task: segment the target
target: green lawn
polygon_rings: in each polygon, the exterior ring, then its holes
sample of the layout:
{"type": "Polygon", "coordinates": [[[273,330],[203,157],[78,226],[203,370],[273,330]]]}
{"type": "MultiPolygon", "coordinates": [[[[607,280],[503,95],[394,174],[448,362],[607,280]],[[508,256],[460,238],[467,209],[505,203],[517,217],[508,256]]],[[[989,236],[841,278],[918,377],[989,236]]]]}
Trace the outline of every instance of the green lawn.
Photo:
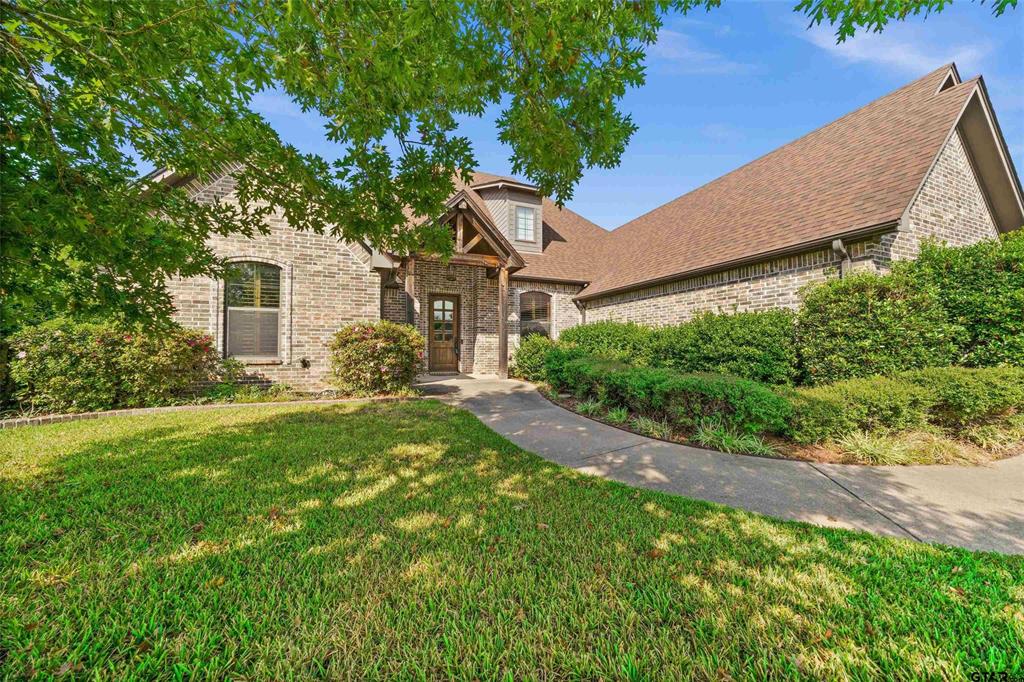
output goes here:
{"type": "Polygon", "coordinates": [[[242,678],[524,678],[546,670],[548,678],[867,678],[876,676],[954,678],[975,670],[1024,672],[1024,559],[950,549],[792,523],[578,475],[523,452],[467,414],[432,401],[395,404],[243,408],[76,422],[0,432],[0,677],[71,673],[81,677],[242,678]]]}

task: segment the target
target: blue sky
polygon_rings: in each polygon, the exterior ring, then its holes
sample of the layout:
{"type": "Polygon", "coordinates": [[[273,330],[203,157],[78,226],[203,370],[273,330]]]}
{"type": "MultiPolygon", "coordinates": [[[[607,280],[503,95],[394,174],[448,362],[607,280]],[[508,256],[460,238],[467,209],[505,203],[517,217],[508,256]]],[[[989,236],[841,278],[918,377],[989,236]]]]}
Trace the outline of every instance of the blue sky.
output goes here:
{"type": "MultiPolygon", "coordinates": [[[[617,169],[587,171],[568,207],[609,230],[895,89],[951,60],[956,62],[964,79],[983,74],[1017,169],[1024,169],[1024,10],[1012,10],[995,19],[988,5],[965,3],[950,6],[941,13],[889,25],[882,34],[863,34],[836,46],[830,27],[807,29],[807,20],[792,11],[793,2],[743,2],[727,0],[720,9],[669,18],[647,60],[647,84],[628,93],[622,105],[639,127],[617,169]]],[[[261,93],[253,103],[285,139],[303,150],[329,155],[319,122],[277,93],[261,93]]],[[[460,130],[472,139],[480,170],[508,174],[510,149],[498,142],[494,122],[499,112],[496,107],[481,119],[465,119],[460,130]]]]}

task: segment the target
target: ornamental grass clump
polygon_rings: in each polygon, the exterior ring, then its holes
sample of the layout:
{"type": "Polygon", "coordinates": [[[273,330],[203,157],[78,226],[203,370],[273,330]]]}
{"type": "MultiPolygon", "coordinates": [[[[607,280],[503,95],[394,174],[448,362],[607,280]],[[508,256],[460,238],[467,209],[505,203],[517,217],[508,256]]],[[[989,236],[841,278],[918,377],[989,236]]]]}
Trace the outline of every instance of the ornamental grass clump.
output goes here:
{"type": "Polygon", "coordinates": [[[422,365],[424,356],[424,338],[411,326],[384,321],[355,323],[344,326],[335,334],[330,343],[331,381],[343,394],[357,396],[398,395],[410,392],[416,375],[422,365]]]}

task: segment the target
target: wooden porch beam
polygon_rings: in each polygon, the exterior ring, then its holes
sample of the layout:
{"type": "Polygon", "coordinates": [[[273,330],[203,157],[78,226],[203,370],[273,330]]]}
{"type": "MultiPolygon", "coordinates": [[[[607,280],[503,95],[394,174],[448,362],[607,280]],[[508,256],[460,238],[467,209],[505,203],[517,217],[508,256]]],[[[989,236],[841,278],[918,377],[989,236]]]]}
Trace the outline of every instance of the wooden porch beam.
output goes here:
{"type": "Polygon", "coordinates": [[[456,217],[456,232],[455,249],[456,253],[462,253],[466,250],[463,245],[464,233],[464,215],[462,211],[458,211],[456,217]]]}
{"type": "Polygon", "coordinates": [[[500,267],[498,278],[498,377],[504,379],[508,378],[508,332],[507,327],[509,274],[507,265],[503,263],[500,267]]]}
{"type": "Polygon", "coordinates": [[[476,236],[467,243],[465,245],[463,251],[468,252],[480,242],[483,238],[482,234],[478,232],[476,236]]]}
{"type": "Polygon", "coordinates": [[[406,273],[404,286],[406,297],[406,313],[407,323],[416,326],[416,303],[415,280],[415,264],[416,262],[414,257],[409,257],[406,264],[406,273]]]}
{"type": "Polygon", "coordinates": [[[500,260],[497,256],[493,256],[481,254],[474,254],[465,253],[461,254],[454,254],[449,260],[449,262],[457,264],[476,265],[490,267],[496,267],[500,264],[500,260]]]}

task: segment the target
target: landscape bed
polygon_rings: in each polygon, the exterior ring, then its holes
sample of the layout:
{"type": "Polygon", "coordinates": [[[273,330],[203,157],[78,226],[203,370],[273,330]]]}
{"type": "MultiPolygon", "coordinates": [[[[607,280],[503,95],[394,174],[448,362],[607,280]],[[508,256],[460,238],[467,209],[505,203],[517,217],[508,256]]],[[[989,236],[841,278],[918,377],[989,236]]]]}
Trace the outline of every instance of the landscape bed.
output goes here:
{"type": "Polygon", "coordinates": [[[402,677],[527,678],[544,672],[554,678],[960,678],[974,672],[1024,673],[1024,558],[963,550],[789,522],[581,475],[522,451],[464,412],[430,400],[405,403],[285,406],[94,420],[0,431],[0,483],[5,512],[0,518],[0,676],[41,676],[184,678],[402,677]]]}
{"type": "Polygon", "coordinates": [[[933,428],[897,433],[874,434],[859,432],[838,442],[800,444],[779,436],[749,437],[711,424],[726,435],[702,442],[695,437],[697,430],[685,431],[673,430],[665,423],[642,419],[623,409],[619,418],[608,418],[614,411],[588,401],[581,401],[566,393],[559,393],[543,385],[538,390],[552,403],[588,418],[629,432],[664,441],[730,453],[822,463],[864,465],[951,464],[960,465],[980,465],[1024,454],[1024,415],[1015,415],[977,429],[976,437],[982,444],[933,428]]]}

